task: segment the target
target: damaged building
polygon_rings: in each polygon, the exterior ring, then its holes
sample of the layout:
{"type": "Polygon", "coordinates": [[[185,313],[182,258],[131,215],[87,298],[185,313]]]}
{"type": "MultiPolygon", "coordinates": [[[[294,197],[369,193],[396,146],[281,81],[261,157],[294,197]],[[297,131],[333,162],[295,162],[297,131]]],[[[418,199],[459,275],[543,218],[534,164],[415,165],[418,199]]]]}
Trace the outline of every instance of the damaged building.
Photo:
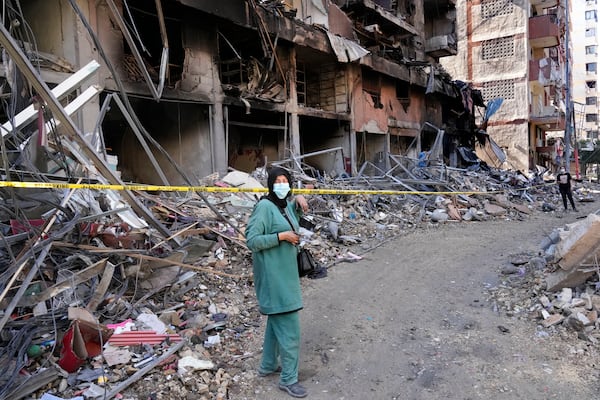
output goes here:
{"type": "MultiPolygon", "coordinates": [[[[457,3],[458,20],[463,22],[458,37],[460,55],[440,61],[456,79],[465,79],[482,92],[485,100],[502,96],[504,102],[495,119],[487,125],[489,135],[494,138],[506,154],[510,168],[523,171],[532,170],[538,165],[555,171],[563,156],[563,149],[556,137],[564,134],[568,114],[567,83],[566,79],[568,54],[566,42],[567,36],[566,2],[559,1],[483,0],[475,2],[461,1],[457,3]]],[[[482,159],[487,160],[484,152],[478,152],[482,159]]]]}
{"type": "MultiPolygon", "coordinates": [[[[367,163],[378,168],[388,168],[390,153],[416,159],[419,153],[436,145],[444,147],[436,156],[454,167],[462,162],[458,149],[475,145],[474,104],[484,107],[479,91],[453,79],[438,65],[439,58],[457,54],[455,0],[434,1],[394,0],[231,1],[223,2],[196,0],[109,0],[97,2],[70,1],[13,0],[7,8],[6,38],[22,49],[48,87],[59,87],[69,79],[76,80],[67,88],[53,92],[92,147],[118,179],[150,184],[190,184],[209,174],[226,172],[230,168],[247,172],[276,161],[287,161],[308,166],[313,175],[350,176],[367,163]]],[[[4,87],[10,106],[4,108],[4,131],[11,155],[7,168],[18,168],[27,161],[45,173],[69,175],[73,149],[58,135],[64,127],[53,121],[43,104],[35,116],[18,123],[9,123],[36,99],[17,65],[7,53],[4,60],[4,87]],[[26,147],[26,158],[20,153],[26,147]]]]}
{"type": "MultiPolygon", "coordinates": [[[[476,151],[497,167],[507,158],[486,129],[506,126],[506,115],[522,103],[477,81],[455,79],[439,64],[442,58],[466,56],[457,53],[457,5],[454,0],[228,0],[221,2],[210,0],[6,0],[0,29],[2,98],[2,171],[0,217],[0,400],[77,398],[154,398],[170,391],[170,398],[225,399],[230,388],[242,391],[256,347],[253,342],[262,317],[253,294],[252,256],[244,237],[244,228],[266,182],[265,166],[282,164],[304,187],[293,188],[297,194],[309,192],[310,210],[301,220],[303,241],[321,265],[314,279],[325,277],[327,269],[339,263],[354,262],[393,239],[422,227],[429,229],[444,223],[486,222],[496,219],[522,221],[535,211],[554,212],[560,201],[555,185],[545,186],[519,172],[486,168],[476,151]],[[505,102],[509,109],[489,120],[505,102]]],[[[579,268],[566,276],[580,279],[579,268]]]]}

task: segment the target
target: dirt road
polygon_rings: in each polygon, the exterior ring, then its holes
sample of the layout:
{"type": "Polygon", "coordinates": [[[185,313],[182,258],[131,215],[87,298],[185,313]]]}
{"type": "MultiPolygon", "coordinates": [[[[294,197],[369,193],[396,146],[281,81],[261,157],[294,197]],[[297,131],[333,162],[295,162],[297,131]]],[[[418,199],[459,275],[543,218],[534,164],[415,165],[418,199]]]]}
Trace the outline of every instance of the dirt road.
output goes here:
{"type": "MultiPolygon", "coordinates": [[[[590,347],[581,355],[573,350],[577,335],[539,335],[535,322],[513,318],[494,308],[489,301],[488,289],[500,283],[499,268],[509,264],[510,254],[539,251],[541,239],[554,229],[597,210],[595,203],[581,204],[579,213],[536,213],[524,221],[496,221],[446,224],[435,228],[420,229],[389,242],[369,253],[360,262],[339,264],[331,268],[328,278],[304,281],[305,308],[301,313],[303,337],[301,355],[300,381],[308,388],[310,399],[470,399],[585,399],[600,398],[596,347],[590,347]]],[[[230,399],[286,399],[291,398],[277,388],[277,376],[258,378],[254,373],[260,354],[247,360],[239,381],[230,391],[230,399]]],[[[257,335],[257,349],[261,338],[257,335]]]]}

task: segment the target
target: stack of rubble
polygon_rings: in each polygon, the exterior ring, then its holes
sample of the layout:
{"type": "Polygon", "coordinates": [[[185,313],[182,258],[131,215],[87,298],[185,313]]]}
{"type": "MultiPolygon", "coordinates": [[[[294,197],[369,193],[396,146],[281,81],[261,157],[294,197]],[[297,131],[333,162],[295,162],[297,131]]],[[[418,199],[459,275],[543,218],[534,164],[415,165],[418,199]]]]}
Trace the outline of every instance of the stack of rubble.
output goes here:
{"type": "MultiPolygon", "coordinates": [[[[541,243],[539,254],[533,255],[523,255],[515,256],[510,267],[505,267],[501,272],[507,277],[502,284],[490,289],[491,300],[498,309],[513,317],[534,320],[537,325],[536,336],[545,337],[553,334],[574,333],[581,340],[583,345],[577,347],[577,352],[583,352],[588,345],[597,346],[600,339],[600,322],[597,317],[600,310],[600,285],[598,281],[600,242],[600,211],[589,215],[584,219],[555,230],[541,243]]],[[[589,201],[589,188],[579,192],[580,200],[589,201]]]]}
{"type": "MultiPolygon", "coordinates": [[[[22,189],[4,193],[2,205],[0,320],[0,399],[38,398],[113,397],[134,389],[140,399],[161,392],[184,398],[191,393],[206,399],[224,399],[235,374],[229,374],[252,354],[243,345],[254,336],[260,319],[253,293],[250,254],[243,239],[244,226],[259,195],[244,192],[176,195],[136,192],[136,197],[169,234],[141,224],[130,208],[109,203],[114,193],[86,189],[70,191],[22,189]],[[162,377],[153,385],[144,384],[147,373],[162,377]]],[[[412,229],[448,222],[469,223],[497,218],[521,219],[559,200],[554,186],[537,186],[516,172],[477,172],[455,169],[435,178],[394,175],[384,177],[364,176],[316,181],[297,170],[290,171],[306,186],[356,190],[363,188],[388,190],[402,185],[404,193],[389,195],[307,195],[312,210],[302,220],[302,237],[322,265],[329,267],[337,263],[355,261],[368,251],[412,229]]],[[[213,186],[242,188],[264,186],[264,170],[249,174],[233,171],[223,177],[211,176],[204,183],[213,186]]],[[[575,315],[592,319],[586,308],[595,301],[591,297],[575,315]]]]}

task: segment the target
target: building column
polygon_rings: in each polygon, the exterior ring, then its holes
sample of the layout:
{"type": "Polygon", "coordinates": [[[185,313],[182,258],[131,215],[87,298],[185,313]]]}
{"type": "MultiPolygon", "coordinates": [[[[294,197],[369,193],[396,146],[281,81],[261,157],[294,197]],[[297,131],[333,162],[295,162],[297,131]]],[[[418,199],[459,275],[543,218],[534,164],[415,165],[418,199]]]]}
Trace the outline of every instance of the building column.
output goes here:
{"type": "Polygon", "coordinates": [[[289,98],[286,105],[286,110],[290,116],[289,126],[290,150],[293,155],[300,155],[300,134],[297,97],[296,78],[296,49],[291,47],[289,56],[290,66],[288,73],[289,94],[289,98]]]}
{"type": "Polygon", "coordinates": [[[356,175],[358,173],[357,162],[357,147],[356,132],[354,129],[353,123],[351,123],[348,130],[348,137],[349,141],[351,169],[350,172],[352,175],[356,175]]]}
{"type": "Polygon", "coordinates": [[[214,171],[224,175],[228,169],[228,151],[226,143],[224,121],[223,104],[221,100],[216,100],[212,106],[212,112],[210,117],[212,120],[211,125],[210,139],[212,147],[212,164],[214,171]]]}

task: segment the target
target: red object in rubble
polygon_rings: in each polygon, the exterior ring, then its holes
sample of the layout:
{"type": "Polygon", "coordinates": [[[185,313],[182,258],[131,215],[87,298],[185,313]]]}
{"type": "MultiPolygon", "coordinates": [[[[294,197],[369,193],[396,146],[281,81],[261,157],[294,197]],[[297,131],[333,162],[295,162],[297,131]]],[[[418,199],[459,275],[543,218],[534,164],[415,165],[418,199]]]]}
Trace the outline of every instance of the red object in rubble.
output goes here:
{"type": "Polygon", "coordinates": [[[34,228],[38,228],[43,226],[47,221],[43,219],[33,219],[22,222],[18,220],[11,219],[10,221],[11,231],[13,235],[21,233],[30,232],[34,228]]]}
{"type": "Polygon", "coordinates": [[[98,356],[101,352],[102,348],[102,344],[108,340],[112,334],[113,330],[109,329],[102,325],[82,320],[74,320],[70,327],[64,335],[60,354],[61,356],[58,362],[59,366],[69,373],[75,372],[81,366],[85,363],[88,358],[92,358],[98,356]]]}

